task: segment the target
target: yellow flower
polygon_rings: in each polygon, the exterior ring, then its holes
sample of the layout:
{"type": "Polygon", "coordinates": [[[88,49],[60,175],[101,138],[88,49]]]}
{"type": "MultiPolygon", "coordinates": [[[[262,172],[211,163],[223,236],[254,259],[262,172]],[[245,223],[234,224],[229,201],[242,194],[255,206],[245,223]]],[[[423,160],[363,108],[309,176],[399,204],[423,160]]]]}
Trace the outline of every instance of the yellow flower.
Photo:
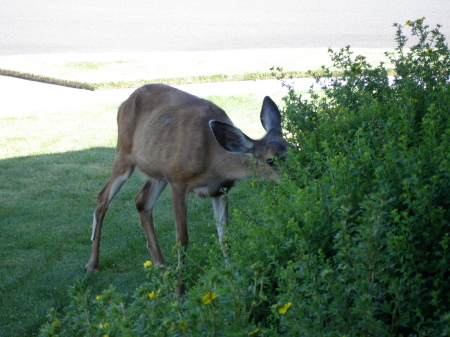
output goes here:
{"type": "Polygon", "coordinates": [[[145,264],[143,264],[145,268],[148,268],[152,266],[152,261],[148,260],[145,262],[143,263],[145,264]]]}
{"type": "Polygon", "coordinates": [[[185,330],[187,327],[187,323],[183,321],[182,320],[179,324],[180,329],[185,330]]]}
{"type": "Polygon", "coordinates": [[[99,300],[101,297],[102,296],[98,295],[94,298],[97,300],[99,300]]]}
{"type": "Polygon", "coordinates": [[[155,299],[157,297],[157,293],[156,295],[155,291],[153,291],[149,293],[148,296],[150,299],[155,299]]]}
{"type": "Polygon", "coordinates": [[[279,307],[278,310],[279,313],[281,314],[285,314],[290,307],[291,307],[292,303],[293,302],[288,302],[288,303],[284,305],[279,307]]]}
{"type": "Polygon", "coordinates": [[[109,323],[105,322],[104,324],[100,323],[99,326],[101,329],[105,329],[109,327],[109,323]]]}
{"type": "Polygon", "coordinates": [[[260,329],[261,328],[256,328],[256,329],[248,333],[248,335],[252,335],[257,334],[260,329]]]}
{"type": "Polygon", "coordinates": [[[217,297],[215,293],[211,292],[208,291],[205,295],[202,296],[202,300],[204,304],[209,304],[217,297]]]}

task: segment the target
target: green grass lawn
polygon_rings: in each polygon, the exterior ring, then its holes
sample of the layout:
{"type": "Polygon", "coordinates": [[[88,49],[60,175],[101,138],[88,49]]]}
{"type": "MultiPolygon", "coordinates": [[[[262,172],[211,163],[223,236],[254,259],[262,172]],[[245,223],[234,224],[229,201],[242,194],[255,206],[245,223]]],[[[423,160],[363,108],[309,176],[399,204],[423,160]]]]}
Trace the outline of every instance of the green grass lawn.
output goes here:
{"type": "MultiPolygon", "coordinates": [[[[112,164],[116,139],[116,103],[79,108],[75,107],[62,111],[43,111],[24,113],[17,116],[1,116],[0,124],[0,247],[0,336],[31,336],[36,334],[51,307],[62,308],[68,305],[67,289],[77,280],[82,280],[96,295],[113,283],[119,292],[130,293],[146,279],[142,263],[150,258],[133,200],[146,178],[137,171],[113,201],[105,220],[100,261],[102,271],[87,275],[83,269],[90,256],[90,242],[92,215],[96,205],[96,195],[108,178],[112,164]]],[[[189,206],[190,243],[187,269],[188,281],[195,282],[195,276],[203,265],[215,262],[211,258],[220,254],[210,201],[191,196],[189,206]]],[[[264,132],[258,120],[262,99],[259,95],[242,95],[230,97],[208,97],[227,111],[234,122],[252,137],[261,136],[264,132]]],[[[174,228],[169,188],[158,201],[155,210],[155,221],[160,241],[167,263],[176,264],[177,259],[174,228]]],[[[241,182],[232,194],[234,202],[238,201],[242,206],[249,202],[245,192],[249,182],[241,182]]],[[[272,96],[278,104],[282,100],[279,96],[272,96]]],[[[224,262],[218,257],[217,263],[224,262]]]]}

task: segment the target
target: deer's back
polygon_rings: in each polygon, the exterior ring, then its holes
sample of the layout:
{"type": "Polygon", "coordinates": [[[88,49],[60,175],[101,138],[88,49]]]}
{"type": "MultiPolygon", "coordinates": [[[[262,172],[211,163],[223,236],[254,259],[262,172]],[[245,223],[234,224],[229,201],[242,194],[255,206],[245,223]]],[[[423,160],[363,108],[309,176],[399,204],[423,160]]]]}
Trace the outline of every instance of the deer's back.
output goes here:
{"type": "Polygon", "coordinates": [[[196,175],[201,176],[206,172],[211,172],[211,165],[220,165],[216,160],[218,155],[224,155],[226,151],[220,147],[214,138],[209,126],[209,120],[217,120],[232,124],[230,120],[224,111],[212,103],[208,101],[169,86],[157,84],[151,84],[136,90],[121,106],[118,113],[118,129],[119,133],[117,150],[128,153],[132,161],[145,173],[153,178],[168,180],[192,180],[196,175]]]}

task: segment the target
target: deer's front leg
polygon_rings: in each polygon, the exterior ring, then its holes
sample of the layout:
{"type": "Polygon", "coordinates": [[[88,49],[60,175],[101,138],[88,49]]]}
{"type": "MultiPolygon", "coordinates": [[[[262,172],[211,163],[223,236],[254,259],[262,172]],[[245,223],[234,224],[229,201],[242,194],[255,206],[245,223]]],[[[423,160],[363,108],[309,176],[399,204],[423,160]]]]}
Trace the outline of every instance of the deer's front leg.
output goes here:
{"type": "Polygon", "coordinates": [[[215,218],[216,218],[216,225],[218,233],[219,239],[220,244],[225,258],[228,259],[228,254],[226,248],[226,244],[225,239],[226,231],[224,227],[228,222],[228,197],[225,195],[218,197],[214,197],[212,200],[215,218]]]}

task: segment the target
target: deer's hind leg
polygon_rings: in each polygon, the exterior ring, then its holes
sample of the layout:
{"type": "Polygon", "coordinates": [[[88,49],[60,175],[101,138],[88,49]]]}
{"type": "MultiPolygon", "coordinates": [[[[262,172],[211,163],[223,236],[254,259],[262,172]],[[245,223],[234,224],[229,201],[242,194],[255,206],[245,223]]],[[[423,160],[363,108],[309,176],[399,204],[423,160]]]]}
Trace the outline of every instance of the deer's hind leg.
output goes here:
{"type": "Polygon", "coordinates": [[[153,208],[156,201],[167,185],[168,182],[149,178],[142,189],[136,197],[136,206],[141,220],[141,224],[147,240],[147,246],[151,254],[154,264],[164,264],[164,259],[158,242],[153,220],[153,208]]]}
{"type": "Polygon", "coordinates": [[[88,271],[94,271],[99,269],[99,262],[100,240],[103,220],[108,209],[108,205],[115,196],[125,182],[126,182],[133,172],[135,165],[124,158],[126,157],[119,154],[116,154],[116,158],[114,162],[112,173],[109,179],[97,196],[97,206],[93,216],[92,233],[91,239],[92,243],[92,250],[91,257],[85,268],[88,271]]]}

